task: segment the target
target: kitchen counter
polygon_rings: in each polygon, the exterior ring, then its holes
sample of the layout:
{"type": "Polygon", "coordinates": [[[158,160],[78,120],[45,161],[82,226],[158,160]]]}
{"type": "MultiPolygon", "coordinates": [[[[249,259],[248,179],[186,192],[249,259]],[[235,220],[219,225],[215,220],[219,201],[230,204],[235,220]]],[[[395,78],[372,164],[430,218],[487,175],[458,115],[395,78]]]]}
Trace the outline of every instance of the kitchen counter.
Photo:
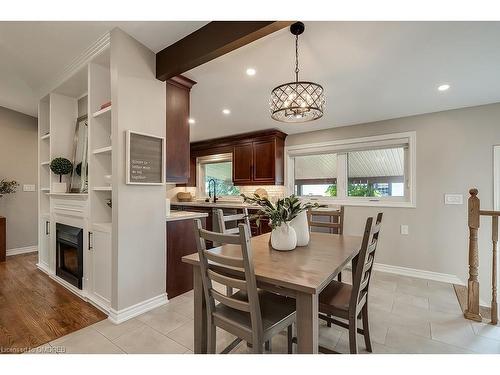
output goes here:
{"type": "Polygon", "coordinates": [[[195,207],[218,208],[230,208],[239,209],[244,208],[251,209],[255,209],[255,210],[259,209],[259,206],[251,204],[235,201],[236,202],[224,201],[215,203],[211,202],[199,201],[193,201],[189,202],[171,202],[172,206],[195,207]]]}
{"type": "Polygon", "coordinates": [[[190,219],[196,219],[201,218],[208,217],[208,213],[198,212],[183,211],[179,211],[171,210],[170,215],[167,215],[166,220],[166,222],[170,222],[175,221],[190,219]]]}

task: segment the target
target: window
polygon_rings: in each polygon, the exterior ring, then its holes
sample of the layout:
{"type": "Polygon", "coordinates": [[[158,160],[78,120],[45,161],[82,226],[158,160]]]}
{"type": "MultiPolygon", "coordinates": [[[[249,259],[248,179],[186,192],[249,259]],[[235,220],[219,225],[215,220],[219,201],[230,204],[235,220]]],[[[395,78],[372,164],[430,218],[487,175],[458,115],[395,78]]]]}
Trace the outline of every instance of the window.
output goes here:
{"type": "Polygon", "coordinates": [[[337,195],[337,154],[330,154],[310,155],[298,156],[295,158],[294,169],[295,180],[294,181],[294,191],[296,195],[303,196],[331,196],[333,197],[337,195]]]}
{"type": "Polygon", "coordinates": [[[289,191],[301,196],[327,203],[334,202],[341,204],[364,205],[379,205],[405,207],[415,207],[415,152],[416,136],[415,132],[409,132],[388,135],[335,141],[309,145],[288,146],[286,150],[287,156],[287,186],[289,191]]]}
{"type": "Polygon", "coordinates": [[[214,180],[216,184],[216,188],[217,196],[238,196],[240,193],[239,187],[233,185],[232,178],[232,154],[221,154],[219,155],[210,155],[212,156],[198,158],[197,162],[198,166],[198,183],[197,185],[201,196],[209,196],[209,181],[214,180]]]}
{"type": "Polygon", "coordinates": [[[404,147],[398,147],[396,148],[378,149],[370,150],[347,152],[348,174],[348,187],[347,196],[370,197],[383,197],[404,196],[404,147]]]}

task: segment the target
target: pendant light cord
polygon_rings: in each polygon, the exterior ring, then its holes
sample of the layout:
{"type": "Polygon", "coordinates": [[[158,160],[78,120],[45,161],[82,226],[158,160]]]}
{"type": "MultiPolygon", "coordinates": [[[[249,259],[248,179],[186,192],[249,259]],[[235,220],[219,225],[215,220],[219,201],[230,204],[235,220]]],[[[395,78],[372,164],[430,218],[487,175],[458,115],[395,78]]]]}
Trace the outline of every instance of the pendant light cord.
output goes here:
{"type": "Polygon", "coordinates": [[[296,35],[295,47],[296,51],[296,55],[295,74],[296,82],[298,82],[299,69],[298,60],[298,35],[296,35]]]}

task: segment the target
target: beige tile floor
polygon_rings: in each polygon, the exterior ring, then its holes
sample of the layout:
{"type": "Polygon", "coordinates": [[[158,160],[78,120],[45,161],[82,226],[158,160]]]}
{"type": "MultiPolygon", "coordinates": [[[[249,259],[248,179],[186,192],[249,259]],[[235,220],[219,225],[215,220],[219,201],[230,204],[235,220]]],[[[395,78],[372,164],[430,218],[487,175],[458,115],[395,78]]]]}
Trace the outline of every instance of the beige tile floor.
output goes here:
{"type": "MultiPolygon", "coordinates": [[[[492,326],[485,323],[474,323],[463,318],[452,285],[448,284],[378,272],[375,271],[370,289],[369,307],[370,323],[374,353],[500,353],[500,326],[492,326]]],[[[106,320],[48,343],[34,352],[97,353],[168,353],[172,354],[193,353],[193,295],[192,291],[173,299],[166,305],[158,308],[119,325],[115,325],[106,320]]],[[[329,328],[321,323],[320,330],[320,344],[343,353],[348,353],[348,332],[340,327],[329,328]]],[[[286,334],[284,332],[273,339],[272,347],[273,353],[286,353],[286,334]]],[[[217,330],[217,350],[220,351],[233,340],[233,336],[221,330],[217,330]]],[[[232,353],[249,353],[246,344],[242,343],[234,349],[232,353]]],[[[365,353],[362,336],[358,335],[358,343],[361,353],[365,353]]],[[[344,272],[345,278],[350,276],[344,272]]]]}

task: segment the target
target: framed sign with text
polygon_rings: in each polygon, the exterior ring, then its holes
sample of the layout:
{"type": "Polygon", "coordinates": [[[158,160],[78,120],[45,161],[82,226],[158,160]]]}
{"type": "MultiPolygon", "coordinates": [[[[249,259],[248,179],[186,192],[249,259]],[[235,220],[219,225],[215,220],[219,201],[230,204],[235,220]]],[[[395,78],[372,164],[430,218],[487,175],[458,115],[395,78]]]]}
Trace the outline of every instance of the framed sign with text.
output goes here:
{"type": "Polygon", "coordinates": [[[165,174],[165,167],[164,163],[165,155],[165,138],[128,130],[126,134],[126,184],[159,185],[164,184],[165,174]]]}

